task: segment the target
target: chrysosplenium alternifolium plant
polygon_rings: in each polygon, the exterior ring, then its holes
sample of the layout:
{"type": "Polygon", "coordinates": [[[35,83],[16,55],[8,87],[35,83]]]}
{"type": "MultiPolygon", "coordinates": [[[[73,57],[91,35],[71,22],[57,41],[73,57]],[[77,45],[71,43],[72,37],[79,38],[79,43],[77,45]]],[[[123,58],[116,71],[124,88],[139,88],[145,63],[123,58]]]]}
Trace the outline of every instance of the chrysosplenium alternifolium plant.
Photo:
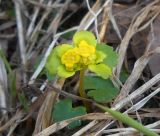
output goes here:
{"type": "Polygon", "coordinates": [[[48,59],[46,64],[46,68],[49,74],[49,75],[53,75],[58,74],[58,76],[65,78],[72,76],[78,71],[84,69],[88,69],[92,72],[96,73],[99,76],[105,79],[112,75],[112,67],[111,67],[105,63],[105,59],[109,56],[103,51],[103,48],[96,48],[99,46],[105,46],[103,45],[97,45],[97,42],[95,37],[92,32],[86,31],[79,31],[78,33],[77,31],[73,37],[73,43],[72,45],[68,44],[63,44],[56,47],[54,49],[48,59]]]}
{"type": "MultiPolygon", "coordinates": [[[[91,32],[87,31],[80,31],[75,33],[73,37],[73,44],[71,45],[67,44],[63,44],[58,46],[54,48],[49,57],[45,66],[48,72],[49,76],[53,76],[57,74],[60,77],[65,78],[73,76],[77,71],[81,71],[80,72],[79,94],[83,97],[88,98],[86,96],[93,97],[95,101],[100,102],[108,102],[114,98],[119,93],[108,79],[112,74],[112,68],[116,65],[118,56],[117,56],[116,52],[113,51],[112,47],[108,46],[104,44],[97,43],[95,36],[91,32]],[[102,78],[94,77],[86,77],[84,81],[84,70],[89,69],[90,71],[95,73],[102,78]],[[86,94],[85,89],[91,90],[86,94]]],[[[67,100],[60,100],[54,107],[53,116],[55,122],[86,114],[85,108],[81,106],[76,108],[72,108],[72,104],[71,101],[66,99],[67,100]]],[[[121,114],[121,113],[108,108],[103,106],[99,104],[94,104],[98,107],[109,113],[111,115],[118,120],[135,128],[143,133],[148,136],[157,136],[159,135],[150,130],[126,115],[121,114]]],[[[79,121],[74,121],[67,127],[72,128],[80,125],[82,123],[79,121]]],[[[84,104],[88,109],[90,105],[84,102],[84,104]]]]}

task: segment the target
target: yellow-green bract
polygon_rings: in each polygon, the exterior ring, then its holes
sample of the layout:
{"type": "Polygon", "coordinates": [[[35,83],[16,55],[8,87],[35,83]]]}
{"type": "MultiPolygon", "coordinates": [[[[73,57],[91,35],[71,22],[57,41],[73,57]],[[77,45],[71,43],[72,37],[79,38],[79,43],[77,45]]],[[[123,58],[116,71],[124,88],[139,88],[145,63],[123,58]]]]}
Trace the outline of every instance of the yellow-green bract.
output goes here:
{"type": "Polygon", "coordinates": [[[108,54],[104,52],[101,48],[97,48],[97,42],[95,37],[94,34],[88,31],[78,31],[80,32],[76,32],[73,37],[73,44],[65,44],[59,45],[53,49],[46,63],[45,67],[51,77],[57,74],[59,76],[65,78],[73,76],[75,73],[76,72],[83,69],[88,69],[92,72],[96,73],[99,76],[105,79],[112,75],[112,67],[111,67],[105,63],[107,61],[103,61],[108,57],[108,54]]]}

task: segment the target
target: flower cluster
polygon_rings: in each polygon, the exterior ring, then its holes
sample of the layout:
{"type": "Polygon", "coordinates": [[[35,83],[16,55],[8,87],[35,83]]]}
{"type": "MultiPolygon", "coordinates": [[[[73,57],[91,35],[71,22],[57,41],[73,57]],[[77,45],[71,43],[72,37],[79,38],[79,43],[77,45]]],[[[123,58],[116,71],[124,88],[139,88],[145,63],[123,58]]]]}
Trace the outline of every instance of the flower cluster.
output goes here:
{"type": "Polygon", "coordinates": [[[78,46],[68,50],[62,55],[61,60],[62,64],[64,64],[67,70],[72,71],[78,69],[80,69],[90,64],[94,64],[94,62],[96,58],[96,50],[94,46],[90,45],[88,45],[86,41],[82,40],[78,46]]]}
{"type": "Polygon", "coordinates": [[[49,57],[45,66],[49,74],[52,75],[58,74],[60,77],[64,77],[66,78],[71,76],[75,74],[75,72],[80,70],[88,68],[90,71],[95,73],[99,76],[106,79],[107,78],[111,75],[112,71],[110,67],[107,65],[103,63],[104,59],[107,58],[107,54],[105,54],[102,50],[98,50],[97,46],[97,42],[94,35],[91,32],[87,31],[78,31],[73,37],[73,45],[65,44],[63,44],[54,48],[49,57]]]}

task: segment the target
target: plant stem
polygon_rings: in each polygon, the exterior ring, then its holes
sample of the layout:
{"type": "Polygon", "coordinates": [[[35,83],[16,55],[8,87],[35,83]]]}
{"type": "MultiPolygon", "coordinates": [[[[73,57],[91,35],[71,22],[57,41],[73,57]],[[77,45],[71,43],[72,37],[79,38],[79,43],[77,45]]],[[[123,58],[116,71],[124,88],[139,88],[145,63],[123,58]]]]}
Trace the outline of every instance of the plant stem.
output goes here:
{"type": "Polygon", "coordinates": [[[86,71],[82,70],[80,72],[80,76],[79,81],[80,79],[79,84],[79,93],[81,97],[86,98],[87,98],[87,95],[85,91],[84,90],[84,83],[83,85],[84,79],[84,72],[86,71]]]}
{"type": "Polygon", "coordinates": [[[117,111],[111,109],[102,105],[95,103],[95,107],[96,106],[105,111],[106,112],[107,112],[116,119],[128,125],[129,125],[134,128],[141,132],[147,136],[159,136],[158,134],[152,131],[148,128],[147,128],[141,124],[139,123],[135,120],[126,115],[123,114],[117,111]]]}
{"type": "MultiPolygon", "coordinates": [[[[83,68],[80,72],[79,85],[79,93],[81,97],[86,98],[87,98],[87,95],[84,89],[84,75],[85,71],[83,68]]],[[[88,112],[89,111],[91,110],[91,104],[85,101],[83,101],[84,104],[88,112]]]]}

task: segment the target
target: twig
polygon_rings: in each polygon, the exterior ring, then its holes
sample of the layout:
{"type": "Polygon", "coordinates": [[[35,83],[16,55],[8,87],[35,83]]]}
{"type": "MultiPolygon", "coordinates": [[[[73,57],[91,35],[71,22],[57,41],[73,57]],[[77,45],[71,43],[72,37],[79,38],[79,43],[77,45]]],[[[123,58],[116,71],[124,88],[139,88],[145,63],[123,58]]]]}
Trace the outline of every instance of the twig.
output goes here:
{"type": "Polygon", "coordinates": [[[67,93],[67,92],[60,89],[52,85],[47,86],[53,89],[53,91],[54,91],[60,94],[61,95],[66,96],[64,97],[68,97],[74,99],[88,102],[93,103],[94,103],[94,101],[90,99],[84,98],[73,94],[67,93]]]}

